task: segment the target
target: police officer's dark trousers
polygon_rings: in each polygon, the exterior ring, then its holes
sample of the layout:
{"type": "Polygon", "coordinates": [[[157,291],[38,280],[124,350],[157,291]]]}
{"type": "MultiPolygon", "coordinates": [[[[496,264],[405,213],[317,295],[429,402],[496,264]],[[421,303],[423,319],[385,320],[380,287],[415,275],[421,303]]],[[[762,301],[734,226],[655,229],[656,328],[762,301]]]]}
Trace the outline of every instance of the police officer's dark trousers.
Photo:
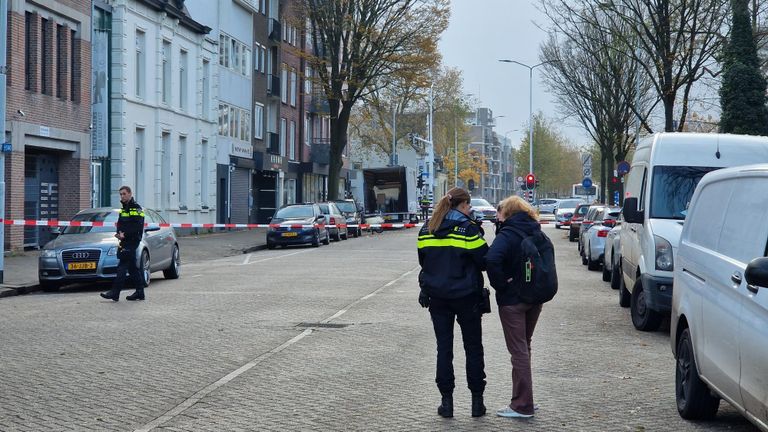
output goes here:
{"type": "Polygon", "coordinates": [[[454,322],[458,321],[462,334],[463,344],[466,356],[466,371],[468,386],[472,393],[482,393],[485,387],[484,356],[482,341],[481,313],[478,308],[479,294],[475,294],[457,299],[443,299],[431,297],[429,309],[433,324],[437,343],[437,361],[436,382],[440,393],[451,393],[455,386],[455,379],[453,365],[453,352],[454,322]]]}
{"type": "Polygon", "coordinates": [[[116,276],[109,294],[116,297],[124,287],[127,279],[131,281],[140,297],[143,297],[144,284],[141,275],[141,271],[138,267],[136,256],[136,250],[126,248],[121,254],[121,258],[118,265],[116,276]]]}

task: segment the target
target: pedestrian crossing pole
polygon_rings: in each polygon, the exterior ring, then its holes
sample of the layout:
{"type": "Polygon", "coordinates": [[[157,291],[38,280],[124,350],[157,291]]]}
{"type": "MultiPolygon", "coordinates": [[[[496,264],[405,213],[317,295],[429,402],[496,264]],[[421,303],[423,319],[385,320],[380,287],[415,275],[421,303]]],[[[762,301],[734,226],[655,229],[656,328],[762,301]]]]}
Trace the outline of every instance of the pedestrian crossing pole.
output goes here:
{"type": "MultiPolygon", "coordinates": [[[[8,4],[7,0],[0,0],[0,132],[1,130],[0,138],[4,144],[6,134],[5,127],[6,99],[7,45],[7,12],[8,4]]],[[[5,219],[5,154],[2,148],[0,151],[0,219],[5,219]]],[[[4,282],[4,241],[5,234],[4,225],[4,221],[0,221],[0,285],[4,282]]]]}

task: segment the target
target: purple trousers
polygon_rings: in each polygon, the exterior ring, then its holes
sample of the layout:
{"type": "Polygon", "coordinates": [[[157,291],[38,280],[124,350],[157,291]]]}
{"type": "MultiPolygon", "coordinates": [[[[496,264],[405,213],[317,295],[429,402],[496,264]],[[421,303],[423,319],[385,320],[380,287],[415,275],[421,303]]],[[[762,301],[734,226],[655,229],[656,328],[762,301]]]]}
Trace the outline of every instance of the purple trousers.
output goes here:
{"type": "Polygon", "coordinates": [[[511,356],[512,369],[512,397],[509,407],[521,414],[534,414],[531,363],[531,339],[542,308],[541,304],[532,305],[520,303],[515,305],[499,306],[499,314],[505,338],[507,349],[511,356]]]}

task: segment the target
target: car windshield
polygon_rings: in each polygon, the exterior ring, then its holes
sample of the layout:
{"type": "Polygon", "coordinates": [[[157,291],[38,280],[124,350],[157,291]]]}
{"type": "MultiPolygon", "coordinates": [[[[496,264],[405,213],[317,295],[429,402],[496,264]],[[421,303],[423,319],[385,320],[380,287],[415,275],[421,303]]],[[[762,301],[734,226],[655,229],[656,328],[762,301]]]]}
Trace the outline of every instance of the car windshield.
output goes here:
{"type": "Polygon", "coordinates": [[[276,212],[275,218],[288,219],[297,219],[299,218],[304,219],[313,217],[313,211],[311,206],[291,206],[280,209],[276,212]]]}
{"type": "Polygon", "coordinates": [[[108,211],[82,213],[75,216],[71,221],[88,222],[104,222],[109,224],[109,226],[92,227],[90,226],[67,226],[62,233],[62,235],[69,234],[80,234],[91,233],[110,232],[114,233],[116,229],[113,224],[118,221],[118,212],[114,210],[106,210],[108,211]]]}
{"type": "Polygon", "coordinates": [[[675,219],[681,220],[685,219],[687,209],[695,189],[702,177],[709,172],[720,168],[713,167],[669,166],[656,166],[653,171],[650,210],[650,218],[675,219]]]}
{"type": "Polygon", "coordinates": [[[584,202],[581,200],[563,200],[558,203],[558,207],[563,209],[574,208],[584,202]]]}
{"type": "Polygon", "coordinates": [[[476,207],[492,207],[490,203],[486,200],[481,198],[473,198],[475,199],[471,199],[471,206],[476,207]]]}
{"type": "Polygon", "coordinates": [[[356,210],[354,202],[344,201],[340,202],[336,202],[337,207],[343,212],[348,213],[354,213],[356,210]]]}

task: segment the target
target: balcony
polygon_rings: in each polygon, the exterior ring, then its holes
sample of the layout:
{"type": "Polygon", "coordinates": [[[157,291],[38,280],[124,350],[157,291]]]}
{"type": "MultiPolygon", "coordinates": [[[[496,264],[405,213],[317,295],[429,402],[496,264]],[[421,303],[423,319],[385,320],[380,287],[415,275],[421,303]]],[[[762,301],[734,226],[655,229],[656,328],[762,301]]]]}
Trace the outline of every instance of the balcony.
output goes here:
{"type": "Polygon", "coordinates": [[[272,41],[277,43],[281,42],[281,24],[278,20],[271,18],[273,19],[269,19],[269,31],[268,38],[272,41]]]}
{"type": "Polygon", "coordinates": [[[330,114],[330,108],[329,103],[324,93],[318,90],[319,91],[313,91],[309,106],[309,112],[315,114],[330,114]]]}
{"type": "Polygon", "coordinates": [[[268,96],[277,98],[281,98],[281,83],[280,76],[270,74],[268,77],[267,88],[267,92],[268,96]]]}
{"type": "Polygon", "coordinates": [[[328,165],[330,161],[330,138],[317,138],[312,140],[310,158],[312,162],[322,165],[328,165]]]}
{"type": "Polygon", "coordinates": [[[280,137],[278,133],[272,132],[267,132],[267,142],[266,140],[267,147],[266,149],[268,153],[277,155],[280,154],[280,137]]]}

